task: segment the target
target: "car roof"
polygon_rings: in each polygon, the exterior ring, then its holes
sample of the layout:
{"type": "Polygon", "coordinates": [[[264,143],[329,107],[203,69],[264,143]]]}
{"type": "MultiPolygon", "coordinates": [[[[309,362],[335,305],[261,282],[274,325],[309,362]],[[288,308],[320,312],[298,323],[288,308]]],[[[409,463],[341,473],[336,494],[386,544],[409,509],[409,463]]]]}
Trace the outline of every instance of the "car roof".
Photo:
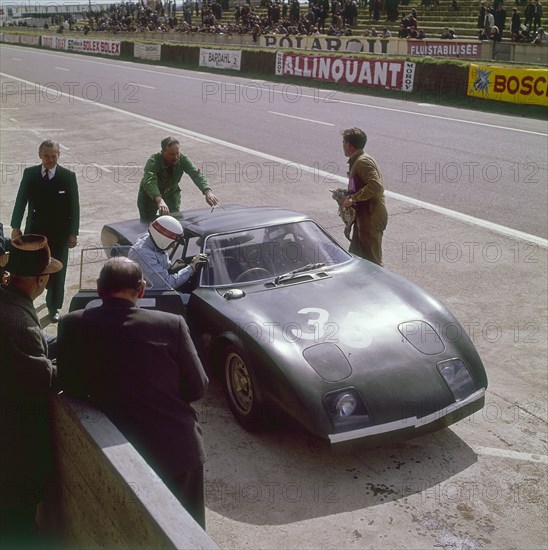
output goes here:
{"type": "Polygon", "coordinates": [[[280,208],[265,206],[222,205],[217,207],[213,210],[209,208],[184,211],[181,217],[176,215],[185,230],[204,237],[209,235],[271,225],[277,225],[305,220],[310,218],[304,214],[280,208]]]}
{"type": "MultiPolygon", "coordinates": [[[[284,209],[267,206],[245,206],[244,205],[219,205],[213,209],[209,207],[182,211],[170,214],[179,221],[187,233],[203,237],[216,234],[294,222],[311,219],[304,214],[284,209]]],[[[121,244],[134,244],[148,229],[148,222],[138,219],[124,221],[107,224],[103,227],[120,234],[126,242],[121,244]]]]}

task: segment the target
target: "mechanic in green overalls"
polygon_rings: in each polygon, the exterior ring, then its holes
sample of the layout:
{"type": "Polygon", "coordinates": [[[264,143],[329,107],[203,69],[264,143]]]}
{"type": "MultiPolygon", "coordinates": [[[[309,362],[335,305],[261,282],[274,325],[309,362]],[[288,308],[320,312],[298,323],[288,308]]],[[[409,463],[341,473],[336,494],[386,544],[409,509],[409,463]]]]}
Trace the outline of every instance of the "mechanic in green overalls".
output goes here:
{"type": "Polygon", "coordinates": [[[210,186],[205,177],[194,165],[187,156],[180,153],[179,142],[175,137],[167,137],[161,141],[161,151],[152,155],[148,160],[144,168],[144,173],[140,185],[137,203],[141,220],[149,222],[153,220],[158,216],[180,211],[181,193],[179,183],[184,173],[188,174],[194,183],[204,194],[207,204],[213,207],[218,204],[218,199],[212,192],[210,186]]]}

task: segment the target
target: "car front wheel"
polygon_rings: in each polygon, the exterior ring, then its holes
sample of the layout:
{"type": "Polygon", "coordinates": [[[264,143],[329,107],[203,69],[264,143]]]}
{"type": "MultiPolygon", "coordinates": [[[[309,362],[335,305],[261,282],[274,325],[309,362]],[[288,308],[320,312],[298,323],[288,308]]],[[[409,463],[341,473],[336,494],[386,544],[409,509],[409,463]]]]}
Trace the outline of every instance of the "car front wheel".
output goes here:
{"type": "Polygon", "coordinates": [[[224,353],[223,368],[224,387],[229,407],[238,422],[246,429],[250,431],[258,430],[261,426],[261,405],[256,391],[256,387],[251,370],[242,353],[235,346],[228,346],[224,353]]]}

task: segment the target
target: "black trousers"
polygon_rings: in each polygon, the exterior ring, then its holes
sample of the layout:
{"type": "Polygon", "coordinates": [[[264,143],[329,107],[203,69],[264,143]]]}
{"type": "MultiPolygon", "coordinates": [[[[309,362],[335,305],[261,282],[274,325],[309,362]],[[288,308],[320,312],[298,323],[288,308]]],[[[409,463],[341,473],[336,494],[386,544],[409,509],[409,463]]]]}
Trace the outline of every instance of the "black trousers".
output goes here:
{"type": "Polygon", "coordinates": [[[172,492],[183,506],[199,525],[205,530],[205,510],[204,487],[203,464],[198,467],[184,472],[166,481],[166,485],[172,492]]]}
{"type": "Polygon", "coordinates": [[[50,248],[51,256],[63,263],[63,267],[58,273],[51,274],[47,285],[46,304],[49,312],[53,312],[62,308],[64,297],[65,282],[69,255],[68,243],[48,238],[48,243],[50,248]]]}

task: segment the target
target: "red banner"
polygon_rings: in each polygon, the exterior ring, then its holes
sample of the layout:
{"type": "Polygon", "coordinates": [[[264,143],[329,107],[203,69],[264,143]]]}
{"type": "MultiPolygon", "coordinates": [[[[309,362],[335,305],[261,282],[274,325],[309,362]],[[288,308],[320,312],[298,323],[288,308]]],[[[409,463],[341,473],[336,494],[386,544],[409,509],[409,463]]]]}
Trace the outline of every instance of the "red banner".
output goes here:
{"type": "Polygon", "coordinates": [[[400,90],[408,92],[413,91],[415,64],[410,62],[382,59],[367,59],[363,58],[298,54],[279,51],[277,55],[276,66],[276,74],[302,77],[331,82],[338,82],[358,86],[400,90]]]}

